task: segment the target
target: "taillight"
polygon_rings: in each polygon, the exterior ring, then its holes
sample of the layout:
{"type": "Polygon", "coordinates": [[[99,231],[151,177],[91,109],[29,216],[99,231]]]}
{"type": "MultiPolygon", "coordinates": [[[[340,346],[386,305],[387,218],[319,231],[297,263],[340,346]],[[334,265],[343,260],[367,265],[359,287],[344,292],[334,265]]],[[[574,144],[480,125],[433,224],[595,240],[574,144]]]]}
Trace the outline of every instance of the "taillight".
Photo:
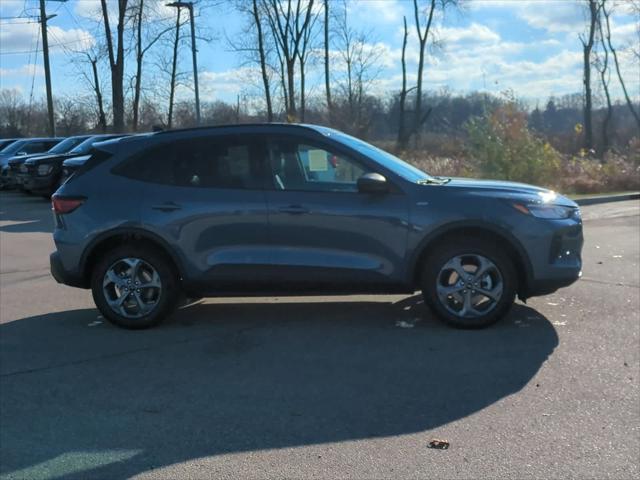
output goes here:
{"type": "Polygon", "coordinates": [[[54,213],[59,214],[64,214],[71,213],[83,204],[86,198],[82,197],[62,197],[55,195],[51,198],[52,205],[52,209],[54,213]]]}

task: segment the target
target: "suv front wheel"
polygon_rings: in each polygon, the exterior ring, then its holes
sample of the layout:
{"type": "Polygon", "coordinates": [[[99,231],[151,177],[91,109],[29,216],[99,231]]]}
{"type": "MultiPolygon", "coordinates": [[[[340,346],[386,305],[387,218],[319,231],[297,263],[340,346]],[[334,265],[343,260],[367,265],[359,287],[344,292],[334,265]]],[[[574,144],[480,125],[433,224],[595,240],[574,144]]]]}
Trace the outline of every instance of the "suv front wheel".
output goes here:
{"type": "Polygon", "coordinates": [[[172,266],[164,257],[153,250],[132,245],[119,247],[110,251],[99,260],[92,272],[91,285],[94,300],[103,316],[116,325],[132,329],[148,328],[156,325],[173,312],[179,297],[177,275],[172,266]]]}
{"type": "Polygon", "coordinates": [[[426,262],[422,277],[421,288],[425,301],[440,318],[452,326],[463,328],[481,328],[493,324],[505,315],[514,302],[517,286],[516,274],[511,259],[493,243],[480,239],[468,239],[460,238],[436,247],[426,262]]]}

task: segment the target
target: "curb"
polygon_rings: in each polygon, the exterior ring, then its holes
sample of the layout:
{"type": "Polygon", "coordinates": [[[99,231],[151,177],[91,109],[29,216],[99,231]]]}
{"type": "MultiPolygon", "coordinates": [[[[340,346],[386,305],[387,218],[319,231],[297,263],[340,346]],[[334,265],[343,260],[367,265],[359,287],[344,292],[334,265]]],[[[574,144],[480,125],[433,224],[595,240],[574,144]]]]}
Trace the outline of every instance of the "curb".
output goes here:
{"type": "Polygon", "coordinates": [[[640,193],[632,193],[630,194],[626,194],[592,197],[582,198],[574,200],[578,205],[583,206],[622,201],[633,200],[640,199],[640,193]]]}

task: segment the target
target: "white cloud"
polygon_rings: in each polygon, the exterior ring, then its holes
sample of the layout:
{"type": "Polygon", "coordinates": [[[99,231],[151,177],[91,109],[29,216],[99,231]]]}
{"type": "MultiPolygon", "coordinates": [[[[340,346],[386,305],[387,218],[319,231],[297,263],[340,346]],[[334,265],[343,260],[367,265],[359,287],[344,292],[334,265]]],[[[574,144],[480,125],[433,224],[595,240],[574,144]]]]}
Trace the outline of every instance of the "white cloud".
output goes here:
{"type": "MultiPolygon", "coordinates": [[[[41,39],[39,39],[39,25],[32,23],[20,24],[0,22],[0,51],[33,51],[38,43],[40,49],[42,48],[41,39]]],[[[92,34],[85,30],[79,29],[64,29],[55,25],[48,25],[48,33],[49,45],[51,53],[61,52],[65,49],[76,51],[81,50],[86,50],[95,44],[95,39],[92,34]]]]}
{"type": "Polygon", "coordinates": [[[398,0],[358,0],[354,2],[348,2],[349,13],[356,17],[364,20],[368,23],[392,23],[397,22],[402,19],[403,8],[398,0]]]}
{"type": "Polygon", "coordinates": [[[41,65],[31,64],[26,64],[19,67],[11,68],[0,68],[0,76],[5,77],[14,77],[25,76],[30,77],[34,75],[39,76],[44,76],[44,70],[41,65]]]}
{"type": "Polygon", "coordinates": [[[438,32],[440,39],[448,43],[456,44],[463,43],[494,43],[500,41],[500,35],[485,25],[482,25],[474,22],[471,25],[463,27],[441,27],[438,32]]]}
{"type": "Polygon", "coordinates": [[[199,73],[199,84],[202,98],[206,100],[211,100],[220,99],[221,97],[228,98],[255,87],[260,80],[260,73],[259,69],[252,67],[240,67],[219,72],[209,71],[199,73]]]}

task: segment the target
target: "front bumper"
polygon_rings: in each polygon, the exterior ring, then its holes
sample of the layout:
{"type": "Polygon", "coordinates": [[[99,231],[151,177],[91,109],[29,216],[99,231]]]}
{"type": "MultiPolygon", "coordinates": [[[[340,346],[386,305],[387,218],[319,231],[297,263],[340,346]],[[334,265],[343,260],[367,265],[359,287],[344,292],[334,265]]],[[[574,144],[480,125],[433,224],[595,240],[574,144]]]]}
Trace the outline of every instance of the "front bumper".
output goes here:
{"type": "Polygon", "coordinates": [[[52,175],[42,176],[35,176],[31,175],[27,176],[23,179],[23,187],[26,189],[36,193],[41,192],[50,192],[54,190],[55,182],[56,178],[52,175]]]}
{"type": "Polygon", "coordinates": [[[583,233],[581,221],[566,220],[547,223],[549,229],[541,229],[541,234],[536,241],[535,247],[530,247],[529,252],[535,252],[534,273],[528,281],[525,290],[519,293],[522,298],[551,294],[560,288],[568,286],[577,281],[582,276],[582,261],[583,233]]]}
{"type": "Polygon", "coordinates": [[[11,171],[11,170],[8,166],[4,166],[0,173],[0,186],[5,187],[12,187],[16,185],[15,179],[15,175],[11,171]]]}

